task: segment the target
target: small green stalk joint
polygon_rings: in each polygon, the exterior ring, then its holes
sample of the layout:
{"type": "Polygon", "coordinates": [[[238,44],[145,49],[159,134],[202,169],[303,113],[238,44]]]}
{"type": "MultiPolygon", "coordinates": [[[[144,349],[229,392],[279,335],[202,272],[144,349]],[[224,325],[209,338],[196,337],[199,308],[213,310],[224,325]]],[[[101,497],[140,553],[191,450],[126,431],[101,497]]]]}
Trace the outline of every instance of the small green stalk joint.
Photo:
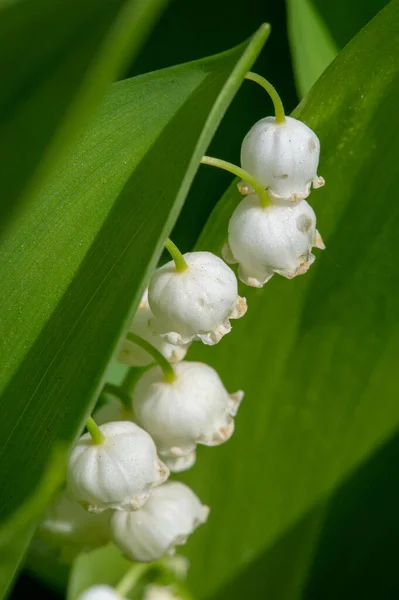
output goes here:
{"type": "Polygon", "coordinates": [[[171,256],[175,264],[176,270],[178,272],[184,272],[188,267],[183,255],[169,237],[165,243],[165,247],[171,256]]]}
{"type": "Polygon", "coordinates": [[[126,339],[135,344],[139,346],[154,358],[155,362],[159,365],[163,372],[164,376],[164,381],[168,383],[173,383],[176,379],[176,374],[172,366],[169,362],[163,355],[163,354],[148,342],[139,336],[138,336],[132,332],[127,332],[126,339]]]}
{"type": "Polygon", "coordinates": [[[105,440],[105,438],[100,429],[92,417],[89,417],[86,423],[86,427],[91,436],[93,444],[97,445],[101,445],[105,440]]]}
{"type": "Polygon", "coordinates": [[[264,88],[269,95],[272,101],[274,106],[276,122],[281,124],[285,122],[285,113],[283,104],[281,99],[278,93],[272,84],[267,80],[263,77],[257,74],[252,72],[248,72],[245,78],[249,80],[253,81],[257,83],[264,88]]]}
{"type": "Polygon", "coordinates": [[[269,206],[271,203],[270,199],[266,190],[260,182],[245,170],[238,166],[223,160],[207,156],[203,156],[200,163],[217,167],[227,171],[239,177],[248,183],[252,187],[259,198],[262,206],[265,207],[269,206]]]}

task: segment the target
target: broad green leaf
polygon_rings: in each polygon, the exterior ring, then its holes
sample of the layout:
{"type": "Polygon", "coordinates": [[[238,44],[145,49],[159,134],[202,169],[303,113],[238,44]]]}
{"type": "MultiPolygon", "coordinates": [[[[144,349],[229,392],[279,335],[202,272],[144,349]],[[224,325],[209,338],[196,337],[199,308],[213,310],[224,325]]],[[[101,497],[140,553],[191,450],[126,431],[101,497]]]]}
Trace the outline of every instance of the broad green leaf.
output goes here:
{"type": "Polygon", "coordinates": [[[295,0],[287,0],[288,29],[297,85],[300,95],[304,96],[339,52],[361,29],[370,20],[387,4],[389,0],[354,0],[350,2],[346,0],[295,0]]]}
{"type": "Polygon", "coordinates": [[[57,489],[62,484],[64,477],[64,469],[66,454],[66,450],[59,447],[52,455],[41,480],[32,494],[21,507],[16,510],[5,523],[0,524],[0,597],[4,597],[10,585],[25,549],[27,542],[32,534],[32,530],[57,489]]]}
{"type": "MultiPolygon", "coordinates": [[[[191,561],[191,587],[197,597],[236,598],[255,596],[294,600],[301,598],[395,598],[397,570],[391,543],[399,533],[397,512],[398,488],[395,463],[399,456],[396,434],[399,421],[399,405],[397,401],[397,358],[399,353],[397,251],[397,165],[399,157],[399,140],[395,128],[399,95],[399,2],[394,2],[378,15],[353,41],[333,63],[294,113],[316,131],[322,143],[320,173],[327,179],[325,188],[313,192],[309,199],[318,216],[318,225],[327,245],[307,274],[290,281],[276,276],[262,290],[240,287],[248,302],[248,315],[234,323],[232,332],[215,347],[193,346],[188,358],[209,363],[217,369],[229,391],[244,389],[246,394],[236,420],[236,430],[230,442],[219,448],[201,448],[194,468],[183,477],[212,509],[208,523],[194,534],[186,551],[191,561]],[[381,596],[379,589],[392,591],[381,596]]],[[[234,183],[215,209],[197,247],[219,253],[227,233],[229,218],[240,199],[234,183]]]]}
{"type": "Polygon", "coordinates": [[[0,204],[0,228],[4,227],[7,218],[15,212],[16,203],[24,199],[23,193],[27,185],[30,192],[36,188],[49,168],[59,156],[60,152],[77,131],[82,121],[89,117],[124,64],[138,49],[153,20],[165,2],[160,0],[54,0],[17,0],[0,4],[0,69],[2,76],[0,95],[0,178],[2,182],[2,200],[0,204]]]}
{"type": "Polygon", "coordinates": [[[333,3],[328,0],[311,0],[311,1],[328,28],[339,49],[341,49],[381,10],[389,4],[389,0],[356,0],[349,2],[345,0],[335,0],[333,3]]]}
{"type": "Polygon", "coordinates": [[[55,439],[72,441],[81,430],[101,388],[105,372],[122,333],[138,302],[149,274],[159,258],[164,240],[174,224],[200,160],[227,107],[257,56],[269,33],[269,26],[264,24],[249,42],[220,55],[122,82],[115,85],[95,123],[82,135],[76,148],[64,161],[61,168],[47,183],[5,238],[1,250],[0,274],[2,282],[1,313],[8,316],[1,323],[2,365],[0,383],[2,390],[2,419],[0,425],[0,479],[8,484],[0,489],[0,509],[5,516],[29,494],[44,466],[48,452],[55,439]]]}
{"type": "Polygon", "coordinates": [[[327,26],[320,16],[312,1],[313,0],[287,0],[287,8],[288,28],[295,75],[298,91],[301,97],[305,95],[338,53],[339,50],[330,33],[327,26]]]}

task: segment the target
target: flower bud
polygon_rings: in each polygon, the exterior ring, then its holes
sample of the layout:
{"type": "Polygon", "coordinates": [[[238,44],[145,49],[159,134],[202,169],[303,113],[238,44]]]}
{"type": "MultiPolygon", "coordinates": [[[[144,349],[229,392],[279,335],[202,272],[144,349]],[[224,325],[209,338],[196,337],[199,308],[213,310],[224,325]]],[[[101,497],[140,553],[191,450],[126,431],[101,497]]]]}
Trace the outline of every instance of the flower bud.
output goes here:
{"type": "Polygon", "coordinates": [[[87,511],[77,502],[68,496],[67,492],[62,492],[51,505],[48,509],[41,523],[38,528],[38,533],[45,539],[58,545],[68,546],[71,550],[73,547],[77,550],[89,550],[100,546],[106,544],[110,541],[109,522],[109,513],[94,514],[87,511]]]}
{"type": "Polygon", "coordinates": [[[311,251],[313,246],[324,250],[324,243],[319,233],[316,229],[316,216],[309,204],[305,200],[294,206],[271,205],[267,207],[262,207],[256,194],[246,197],[238,206],[231,217],[229,224],[228,242],[223,249],[223,255],[226,261],[232,263],[239,263],[238,274],[241,281],[247,285],[254,287],[262,287],[276,273],[290,279],[307,271],[315,259],[311,251]]]}
{"type": "Polygon", "coordinates": [[[182,483],[173,481],[165,484],[154,489],[145,505],[140,511],[134,512],[119,511],[114,513],[111,519],[111,531],[114,542],[118,545],[127,557],[133,560],[148,562],[159,559],[166,553],[174,553],[175,546],[184,544],[189,536],[198,526],[206,521],[210,508],[201,504],[198,498],[190,488],[182,483]]]}
{"type": "Polygon", "coordinates": [[[122,598],[116,591],[113,587],[106,585],[96,585],[87,589],[78,596],[76,600],[121,600],[122,598]]]}
{"type": "Polygon", "coordinates": [[[227,392],[217,372],[205,363],[184,361],[173,366],[177,378],[172,382],[165,382],[160,367],[152,367],[143,374],[137,382],[133,396],[133,408],[137,421],[154,439],[160,456],[173,472],[185,470],[195,463],[195,449],[197,444],[212,446],[221,444],[230,438],[234,430],[234,418],[243,395],[241,391],[231,394],[227,392]]]}
{"type": "Polygon", "coordinates": [[[68,488],[75,499],[92,512],[101,512],[109,508],[126,511],[139,509],[146,501],[152,488],[164,482],[169,474],[169,470],[158,458],[155,445],[149,434],[132,422],[111,422],[100,426],[100,430],[105,439],[101,444],[94,444],[89,433],[83,435],[72,450],[69,460],[67,478],[68,488]]]}
{"type": "Polygon", "coordinates": [[[295,203],[309,196],[312,183],[315,189],[324,185],[324,179],[316,175],[319,161],[320,147],[319,139],[313,131],[302,122],[288,116],[283,123],[277,123],[274,117],[267,117],[255,123],[244,139],[241,149],[241,166],[261,183],[267,190],[272,201],[276,203],[295,203]]]}
{"type": "MultiPolygon", "coordinates": [[[[148,342],[162,353],[168,361],[173,363],[182,360],[185,356],[188,349],[188,345],[177,345],[171,344],[161,337],[153,332],[148,323],[153,317],[148,301],[148,291],[146,290],[143,296],[137,311],[132,321],[129,331],[139,336],[148,342]]],[[[123,341],[118,357],[118,360],[129,366],[147,366],[155,360],[143,349],[136,344],[127,339],[123,341]]]]}
{"type": "Polygon", "coordinates": [[[230,319],[237,319],[244,315],[247,308],[245,299],[238,296],[237,280],[233,271],[217,256],[209,252],[195,252],[183,254],[188,268],[181,272],[177,271],[173,260],[155,271],[149,284],[149,303],[155,317],[150,323],[156,332],[164,337],[170,344],[186,344],[197,339],[208,345],[217,344],[223,336],[231,330],[230,319]]]}

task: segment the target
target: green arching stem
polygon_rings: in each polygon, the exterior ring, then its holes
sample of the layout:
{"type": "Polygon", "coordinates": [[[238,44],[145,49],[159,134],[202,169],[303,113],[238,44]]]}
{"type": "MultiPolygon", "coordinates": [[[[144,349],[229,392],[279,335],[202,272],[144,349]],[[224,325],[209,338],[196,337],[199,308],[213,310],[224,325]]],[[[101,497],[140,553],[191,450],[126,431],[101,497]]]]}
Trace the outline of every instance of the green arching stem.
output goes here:
{"type": "Polygon", "coordinates": [[[129,593],[135,586],[142,577],[150,570],[154,568],[154,563],[141,563],[137,564],[134,564],[126,573],[120,581],[115,588],[116,593],[125,598],[129,593]]]}
{"type": "Polygon", "coordinates": [[[129,368],[122,382],[121,387],[122,392],[130,398],[138,379],[141,377],[141,376],[151,365],[144,367],[129,367],[129,368]]]}
{"type": "Polygon", "coordinates": [[[137,344],[139,346],[154,358],[155,362],[160,366],[163,372],[164,376],[164,381],[168,383],[173,383],[176,379],[176,375],[174,370],[172,366],[164,356],[153,346],[145,340],[132,332],[127,332],[126,338],[133,343],[137,344]]]}
{"type": "Polygon", "coordinates": [[[270,206],[271,202],[266,190],[259,181],[242,168],[223,160],[207,156],[203,156],[201,163],[217,167],[227,171],[239,177],[247,182],[254,190],[258,196],[263,207],[270,206]]]}
{"type": "Polygon", "coordinates": [[[98,426],[92,417],[89,417],[86,423],[86,427],[91,436],[93,444],[98,445],[102,444],[105,440],[105,438],[98,426]]]}
{"type": "Polygon", "coordinates": [[[176,270],[178,272],[184,272],[187,268],[187,264],[182,254],[177,247],[169,237],[165,243],[165,247],[171,256],[175,264],[176,270]]]}
{"type": "Polygon", "coordinates": [[[272,84],[267,80],[263,77],[257,74],[252,72],[248,72],[245,77],[247,79],[253,81],[257,83],[264,88],[269,95],[272,101],[274,106],[276,122],[282,124],[285,120],[285,113],[282,101],[278,93],[272,84]]]}
{"type": "Polygon", "coordinates": [[[117,397],[127,409],[131,410],[132,401],[129,395],[125,389],[116,385],[110,383],[106,383],[103,388],[102,393],[111,394],[117,397]]]}

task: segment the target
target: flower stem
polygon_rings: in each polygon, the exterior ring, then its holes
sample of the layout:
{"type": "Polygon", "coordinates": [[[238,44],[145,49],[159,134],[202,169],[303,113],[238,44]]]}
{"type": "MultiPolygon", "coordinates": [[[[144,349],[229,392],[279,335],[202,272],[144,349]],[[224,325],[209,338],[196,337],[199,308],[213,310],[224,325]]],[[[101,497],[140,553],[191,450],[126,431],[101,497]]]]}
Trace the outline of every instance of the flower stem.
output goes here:
{"type": "Polygon", "coordinates": [[[187,268],[187,264],[182,254],[177,247],[169,237],[165,243],[165,247],[171,256],[175,264],[176,270],[178,272],[184,272],[187,268]]]}
{"type": "Polygon", "coordinates": [[[116,396],[122,403],[127,409],[131,410],[132,401],[129,395],[125,389],[116,385],[110,383],[106,383],[103,388],[102,392],[106,394],[110,394],[116,396]]]}
{"type": "Polygon", "coordinates": [[[129,367],[129,368],[122,382],[121,387],[122,392],[130,398],[136,384],[136,383],[141,376],[151,365],[144,367],[129,367]]]}
{"type": "Polygon", "coordinates": [[[135,586],[138,582],[149,570],[153,568],[153,563],[140,563],[138,564],[134,564],[125,574],[115,588],[116,593],[122,597],[126,597],[129,593],[135,586]]]}
{"type": "Polygon", "coordinates": [[[93,444],[98,445],[102,444],[105,440],[105,438],[100,429],[92,417],[89,417],[86,423],[86,427],[91,436],[93,444]]]}
{"type": "Polygon", "coordinates": [[[139,346],[154,358],[155,362],[160,366],[163,372],[164,376],[164,381],[170,383],[174,382],[176,379],[176,375],[174,370],[172,366],[164,356],[153,346],[145,340],[132,332],[127,332],[126,338],[133,343],[137,344],[139,346]]]}
{"type": "Polygon", "coordinates": [[[259,181],[242,168],[223,160],[207,156],[203,156],[201,163],[217,167],[227,171],[245,180],[254,190],[258,196],[263,207],[270,206],[271,202],[266,190],[259,181]]]}
{"type": "Polygon", "coordinates": [[[272,101],[274,106],[276,122],[282,124],[285,120],[285,113],[282,101],[278,93],[272,84],[267,80],[263,77],[257,74],[252,72],[248,72],[245,77],[247,79],[255,82],[262,86],[266,91],[269,95],[272,101]]]}

